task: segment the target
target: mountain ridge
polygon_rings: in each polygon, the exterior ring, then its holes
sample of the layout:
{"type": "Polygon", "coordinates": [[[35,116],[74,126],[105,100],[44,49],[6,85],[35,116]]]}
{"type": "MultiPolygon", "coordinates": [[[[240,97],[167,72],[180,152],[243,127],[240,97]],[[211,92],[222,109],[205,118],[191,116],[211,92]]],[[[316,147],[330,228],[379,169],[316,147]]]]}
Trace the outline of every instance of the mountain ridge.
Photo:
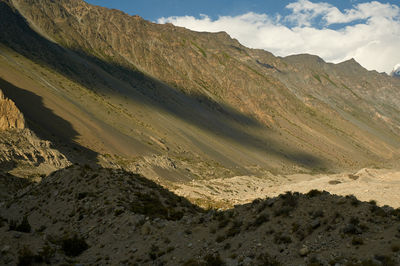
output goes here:
{"type": "MultiPolygon", "coordinates": [[[[113,98],[115,94],[129,99],[142,98],[149,104],[188,122],[202,129],[239,142],[247,138],[243,151],[251,147],[272,155],[271,159],[277,156],[294,161],[296,165],[307,168],[319,159],[324,162],[314,168],[326,168],[323,164],[338,168],[358,168],[390,160],[398,156],[399,147],[398,143],[399,121],[396,115],[399,96],[396,89],[398,82],[359,67],[351,61],[335,65],[327,64],[316,57],[303,55],[278,58],[265,51],[248,49],[229,37],[226,33],[198,33],[170,25],[159,25],[123,13],[89,5],[81,1],[50,2],[45,6],[36,1],[14,0],[14,5],[30,23],[59,45],[81,56],[80,62],[71,60],[64,66],[56,64],[58,71],[91,90],[99,96],[113,98]],[[184,106],[190,103],[199,111],[187,111],[184,106]],[[218,118],[216,123],[203,122],[211,119],[207,112],[218,118]],[[377,85],[382,88],[380,94],[374,89],[377,85]],[[266,138],[265,129],[270,137],[266,138]],[[111,74],[110,79],[103,78],[111,74]],[[86,71],[88,75],[80,75],[86,71]],[[225,122],[233,118],[232,122],[225,122]]],[[[260,162],[260,155],[251,155],[246,151],[247,155],[260,162]]],[[[32,47],[23,45],[18,49],[30,51],[32,47]]],[[[46,56],[39,53],[38,58],[45,61],[46,56]]],[[[199,144],[196,148],[205,151],[205,146],[199,144]]],[[[120,102],[126,110],[132,106],[120,102]]],[[[270,169],[277,168],[275,163],[266,167],[270,169]]],[[[220,154],[212,160],[221,160],[220,154]]]]}

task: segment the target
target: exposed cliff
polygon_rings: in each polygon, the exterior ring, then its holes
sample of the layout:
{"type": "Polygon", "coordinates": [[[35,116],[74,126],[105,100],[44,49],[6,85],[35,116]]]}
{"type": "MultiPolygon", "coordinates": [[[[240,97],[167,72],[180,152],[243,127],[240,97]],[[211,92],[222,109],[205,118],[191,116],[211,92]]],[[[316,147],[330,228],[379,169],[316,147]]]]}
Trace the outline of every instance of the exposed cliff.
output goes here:
{"type": "Polygon", "coordinates": [[[9,99],[5,98],[4,94],[3,93],[0,88],[0,131],[12,129],[21,129],[25,128],[25,122],[24,118],[22,114],[15,105],[15,103],[9,99]]]}

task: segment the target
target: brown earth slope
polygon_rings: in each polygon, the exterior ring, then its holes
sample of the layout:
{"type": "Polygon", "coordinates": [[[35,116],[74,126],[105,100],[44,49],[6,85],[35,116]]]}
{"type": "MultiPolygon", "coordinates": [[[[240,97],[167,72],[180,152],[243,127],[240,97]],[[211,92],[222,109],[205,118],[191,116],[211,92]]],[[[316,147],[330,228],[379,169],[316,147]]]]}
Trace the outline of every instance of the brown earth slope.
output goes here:
{"type": "Polygon", "coordinates": [[[18,95],[14,90],[6,91],[28,117],[36,132],[54,134],[67,140],[83,149],[94,151],[93,158],[99,153],[123,156],[131,169],[139,165],[137,158],[154,154],[165,157],[179,163],[178,171],[173,167],[167,170],[159,159],[150,170],[155,177],[188,179],[260,174],[268,171],[286,173],[355,169],[367,166],[382,166],[398,158],[400,145],[399,124],[400,81],[387,75],[365,70],[353,60],[335,65],[326,63],[316,56],[302,55],[279,58],[265,51],[248,49],[224,33],[200,33],[169,25],[159,25],[120,12],[90,5],[80,0],[60,1],[2,0],[0,13],[5,19],[1,26],[1,78],[10,85],[22,89],[18,95]],[[38,99],[45,107],[43,112],[34,111],[32,107],[17,100],[21,94],[38,99]],[[184,166],[185,162],[196,166],[187,171],[184,166]],[[64,131],[57,123],[70,129],[64,131]],[[42,116],[47,118],[44,123],[39,120],[42,116]]]}

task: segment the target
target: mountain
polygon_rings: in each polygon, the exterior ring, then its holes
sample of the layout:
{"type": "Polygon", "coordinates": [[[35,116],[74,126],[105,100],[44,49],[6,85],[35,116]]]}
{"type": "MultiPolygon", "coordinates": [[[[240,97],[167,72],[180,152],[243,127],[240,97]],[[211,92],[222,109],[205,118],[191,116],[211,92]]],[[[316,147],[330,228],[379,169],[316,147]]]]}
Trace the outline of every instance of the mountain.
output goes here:
{"type": "Polygon", "coordinates": [[[353,59],[337,64],[326,63],[319,57],[307,54],[277,57],[266,51],[247,48],[224,32],[216,33],[195,32],[169,24],[159,25],[119,11],[90,5],[81,0],[0,0],[0,265],[65,264],[179,265],[398,265],[400,244],[400,193],[398,163],[400,148],[400,79],[365,69],[353,59]]]}
{"type": "MultiPolygon", "coordinates": [[[[399,157],[399,81],[386,75],[367,71],[353,59],[336,65],[326,63],[316,56],[302,55],[279,58],[265,51],[248,49],[224,33],[197,33],[168,24],[160,25],[117,11],[89,5],[82,1],[3,1],[1,9],[2,17],[7,18],[1,27],[2,59],[1,77],[6,82],[20,89],[4,90],[28,117],[33,129],[38,135],[51,140],[53,135],[86,151],[94,158],[99,154],[129,158],[125,163],[136,170],[137,158],[146,157],[145,162],[152,161],[152,166],[144,171],[156,179],[181,180],[241,175],[261,175],[265,170],[277,173],[340,171],[347,169],[359,169],[366,166],[382,166],[399,157]],[[24,103],[32,98],[33,91],[41,108],[34,108],[24,103]],[[178,168],[161,166],[171,159],[178,168]]],[[[72,153],[61,148],[64,153],[72,153]]]]}
{"type": "Polygon", "coordinates": [[[400,77],[400,64],[399,64],[394,67],[392,73],[391,71],[391,76],[396,77],[400,77]]]}

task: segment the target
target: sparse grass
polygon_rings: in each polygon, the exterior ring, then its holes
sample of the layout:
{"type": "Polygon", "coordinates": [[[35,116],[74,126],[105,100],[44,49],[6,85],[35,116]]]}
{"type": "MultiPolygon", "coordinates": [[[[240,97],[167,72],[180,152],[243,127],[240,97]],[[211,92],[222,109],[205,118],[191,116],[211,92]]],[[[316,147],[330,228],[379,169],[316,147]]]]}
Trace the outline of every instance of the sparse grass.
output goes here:
{"type": "Polygon", "coordinates": [[[202,48],[196,43],[192,41],[191,42],[200,52],[203,56],[203,57],[207,58],[207,55],[204,49],[202,48]]]}

